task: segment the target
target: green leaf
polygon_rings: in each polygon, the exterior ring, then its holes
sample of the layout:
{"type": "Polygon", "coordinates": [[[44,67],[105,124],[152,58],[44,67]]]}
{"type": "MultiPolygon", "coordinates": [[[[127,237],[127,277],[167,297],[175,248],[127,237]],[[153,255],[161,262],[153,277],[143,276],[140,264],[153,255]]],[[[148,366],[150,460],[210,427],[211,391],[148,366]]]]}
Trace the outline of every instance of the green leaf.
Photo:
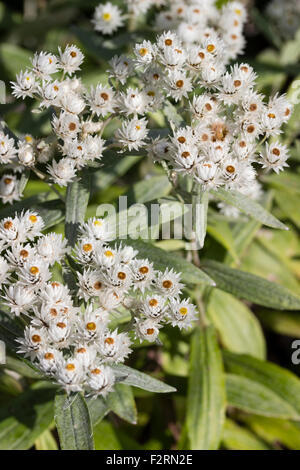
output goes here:
{"type": "Polygon", "coordinates": [[[218,189],[209,191],[218,199],[224,201],[224,202],[237,208],[242,212],[260,222],[265,225],[270,227],[279,229],[288,230],[288,228],[265,209],[258,203],[252,199],[248,197],[237,191],[229,190],[225,190],[223,187],[218,189]]]}
{"type": "Polygon", "coordinates": [[[74,396],[69,396],[60,392],[55,398],[54,408],[55,412],[55,420],[59,436],[60,444],[62,450],[94,450],[94,445],[92,427],[88,407],[82,395],[78,393],[74,396]]]}
{"type": "Polygon", "coordinates": [[[37,438],[50,426],[53,420],[53,401],[55,389],[43,389],[41,390],[29,390],[23,393],[9,403],[7,407],[1,410],[0,417],[0,450],[26,450],[32,447],[37,438]]]}
{"type": "Polygon", "coordinates": [[[294,413],[293,420],[300,416],[300,379],[295,375],[289,371],[269,362],[260,360],[246,355],[239,355],[225,351],[224,352],[224,358],[226,367],[231,374],[242,376],[247,379],[251,380],[270,390],[274,394],[284,401],[290,406],[294,413]]]}
{"type": "Polygon", "coordinates": [[[176,392],[176,389],[148,375],[138,371],[130,367],[123,365],[113,365],[113,368],[120,381],[124,384],[129,385],[146,390],[150,392],[159,393],[169,393],[176,392]]]}
{"type": "Polygon", "coordinates": [[[299,211],[300,199],[300,194],[293,194],[290,192],[282,190],[275,190],[274,193],[276,202],[285,216],[289,219],[300,229],[300,215],[299,211]]]}
{"type": "Polygon", "coordinates": [[[296,410],[287,402],[282,398],[271,388],[260,383],[242,376],[231,374],[226,374],[226,388],[228,404],[243,411],[261,416],[274,417],[284,419],[299,420],[300,416],[296,410]]]}
{"type": "Polygon", "coordinates": [[[208,215],[208,219],[207,232],[218,242],[225,248],[235,261],[235,263],[239,261],[238,255],[235,248],[235,240],[229,224],[228,222],[220,217],[219,214],[210,211],[208,215]]]}
{"type": "Polygon", "coordinates": [[[30,68],[31,66],[30,58],[32,57],[32,54],[28,51],[14,44],[2,43],[0,46],[0,61],[4,68],[8,73],[11,78],[15,80],[15,76],[23,69],[30,68]]]}
{"type": "Polygon", "coordinates": [[[50,430],[45,430],[39,437],[35,442],[35,446],[36,450],[59,450],[55,439],[50,430]]]}
{"type": "Polygon", "coordinates": [[[202,265],[202,269],[216,282],[218,288],[232,294],[236,297],[244,299],[259,305],[281,310],[300,310],[300,298],[292,293],[284,287],[260,277],[247,272],[234,269],[216,261],[210,260],[205,260],[202,265]]]}
{"type": "Polygon", "coordinates": [[[111,185],[120,177],[127,173],[128,170],[133,167],[136,163],[140,161],[142,157],[138,156],[121,156],[117,154],[110,152],[106,152],[102,160],[103,167],[98,171],[92,174],[92,188],[94,192],[105,189],[111,185]]]}
{"type": "Polygon", "coordinates": [[[119,383],[114,386],[114,391],[108,395],[107,400],[108,407],[116,414],[121,418],[127,421],[132,424],[137,424],[137,412],[134,398],[132,390],[130,386],[119,383]]]}
{"type": "Polygon", "coordinates": [[[66,212],[65,233],[69,243],[72,246],[74,246],[76,242],[80,225],[84,222],[85,215],[88,204],[90,193],[90,187],[88,175],[82,178],[84,179],[74,181],[74,182],[69,184],[67,188],[66,201],[66,212]]]}
{"type": "Polygon", "coordinates": [[[300,338],[300,314],[293,312],[293,313],[281,311],[274,311],[265,309],[261,309],[256,312],[258,317],[264,326],[273,331],[280,334],[289,336],[295,338],[300,338]]]}
{"type": "Polygon", "coordinates": [[[203,283],[212,286],[216,284],[208,275],[191,263],[187,261],[182,257],[175,257],[173,253],[170,253],[156,247],[149,243],[144,242],[140,240],[135,240],[127,239],[126,244],[131,246],[139,252],[138,257],[141,258],[149,258],[154,264],[155,269],[165,271],[166,267],[172,268],[177,272],[182,272],[182,281],[186,283],[197,284],[203,283]]]}
{"type": "MultiPolygon", "coordinates": [[[[261,227],[262,223],[252,219],[245,223],[243,222],[236,222],[232,230],[234,242],[234,250],[239,258],[243,258],[242,257],[254,238],[261,227]]],[[[264,197],[263,206],[268,210],[270,209],[272,202],[273,194],[270,190],[264,197]]],[[[226,262],[230,260],[230,256],[228,254],[226,257],[226,262]]],[[[235,259],[232,253],[229,254],[235,259]]]]}
{"type": "Polygon", "coordinates": [[[221,342],[225,348],[233,352],[249,354],[264,360],[266,352],[266,347],[263,333],[259,323],[253,313],[243,303],[236,299],[231,295],[216,289],[211,292],[207,308],[207,314],[216,328],[220,336],[221,342]]]}
{"type": "Polygon", "coordinates": [[[300,432],[299,423],[289,421],[280,419],[246,415],[247,416],[241,415],[238,419],[248,425],[252,431],[271,445],[275,444],[277,449],[280,444],[292,450],[300,450],[300,432]]]}
{"type": "Polygon", "coordinates": [[[95,450],[121,450],[122,448],[121,444],[118,437],[117,433],[114,429],[113,425],[109,422],[105,420],[100,422],[94,429],[95,450]]]}
{"type": "Polygon", "coordinates": [[[5,368],[16,372],[22,376],[34,379],[40,379],[42,376],[41,372],[40,372],[33,366],[31,362],[23,358],[16,359],[16,358],[7,355],[6,358],[5,368]]]}
{"type": "Polygon", "coordinates": [[[195,237],[201,250],[203,248],[207,230],[207,217],[209,198],[209,191],[201,191],[197,196],[193,196],[193,204],[195,213],[194,215],[196,223],[193,229],[195,233],[195,237]]]}
{"type": "Polygon", "coordinates": [[[90,416],[92,423],[93,426],[96,426],[109,412],[110,411],[106,401],[105,401],[101,396],[96,398],[92,397],[93,398],[87,398],[86,401],[89,411],[90,416]]]}
{"type": "Polygon", "coordinates": [[[133,185],[129,191],[124,195],[128,197],[128,206],[135,203],[144,203],[155,200],[162,197],[167,196],[170,192],[172,187],[168,179],[165,175],[158,175],[150,178],[139,182],[133,185]]]}
{"type": "Polygon", "coordinates": [[[222,441],[225,448],[229,450],[269,450],[270,447],[249,430],[244,428],[240,426],[230,419],[226,419],[225,423],[223,436],[222,441]]]}
{"type": "Polygon", "coordinates": [[[278,174],[265,175],[261,178],[263,182],[269,184],[273,187],[280,189],[300,195],[300,175],[296,173],[292,173],[288,171],[285,171],[278,174]]]}
{"type": "MultiPolygon", "coordinates": [[[[166,230],[170,229],[170,222],[178,218],[182,218],[184,214],[188,209],[180,202],[173,198],[160,199],[156,203],[156,212],[153,206],[148,207],[141,203],[131,206],[127,210],[127,206],[122,210],[116,214],[114,210],[108,215],[106,219],[110,226],[111,231],[116,238],[124,239],[128,236],[135,240],[139,237],[143,239],[157,239],[159,235],[159,230],[161,226],[164,234],[164,238],[170,237],[169,233],[166,234],[166,230]]],[[[107,207],[100,205],[97,209],[97,215],[101,217],[107,212],[107,207]]]]}
{"type": "Polygon", "coordinates": [[[280,36],[278,35],[271,22],[267,20],[267,19],[257,8],[253,8],[251,12],[251,16],[254,21],[255,25],[258,29],[266,38],[271,44],[278,48],[282,47],[281,46],[281,43],[280,36]]]}
{"type": "Polygon", "coordinates": [[[202,330],[196,329],[192,339],[190,359],[190,370],[187,403],[187,427],[192,450],[214,450],[219,448],[225,416],[225,381],[221,353],[219,348],[215,331],[211,325],[202,330]]]}

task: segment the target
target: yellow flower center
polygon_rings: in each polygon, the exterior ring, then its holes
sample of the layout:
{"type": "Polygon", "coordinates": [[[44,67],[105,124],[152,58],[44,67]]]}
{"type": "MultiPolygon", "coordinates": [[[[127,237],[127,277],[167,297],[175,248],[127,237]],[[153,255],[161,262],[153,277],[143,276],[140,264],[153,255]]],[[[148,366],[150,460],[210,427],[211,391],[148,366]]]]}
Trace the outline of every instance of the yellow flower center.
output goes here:
{"type": "Polygon", "coordinates": [[[179,310],[180,314],[184,316],[187,315],[188,311],[189,310],[185,307],[181,307],[179,310]]]}

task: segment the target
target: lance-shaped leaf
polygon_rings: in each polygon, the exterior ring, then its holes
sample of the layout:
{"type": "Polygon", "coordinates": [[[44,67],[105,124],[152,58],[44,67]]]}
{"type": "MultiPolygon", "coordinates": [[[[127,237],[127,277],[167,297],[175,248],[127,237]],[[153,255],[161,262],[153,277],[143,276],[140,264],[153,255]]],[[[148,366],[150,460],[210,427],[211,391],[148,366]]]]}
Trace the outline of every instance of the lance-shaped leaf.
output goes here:
{"type": "Polygon", "coordinates": [[[231,374],[226,374],[226,388],[228,404],[243,411],[254,414],[263,416],[280,418],[283,419],[300,420],[300,415],[285,399],[280,396],[268,386],[263,385],[260,383],[242,376],[231,374]]]}
{"type": "Polygon", "coordinates": [[[89,176],[85,174],[81,180],[77,180],[69,184],[67,188],[66,201],[66,215],[65,230],[66,236],[70,245],[73,246],[76,242],[80,225],[84,222],[84,219],[89,199],[90,191],[89,176]]]}
{"type": "Polygon", "coordinates": [[[137,412],[134,398],[132,390],[130,386],[121,383],[114,385],[114,391],[108,395],[107,400],[107,404],[110,409],[116,414],[123,419],[133,424],[137,424],[137,412]]]}
{"type": "Polygon", "coordinates": [[[202,329],[196,329],[192,340],[190,358],[190,371],[188,388],[187,407],[187,418],[186,418],[188,434],[191,445],[191,449],[198,450],[214,450],[219,448],[225,416],[225,379],[221,354],[218,344],[215,330],[213,326],[209,326],[202,329]]]}
{"type": "Polygon", "coordinates": [[[53,401],[55,389],[40,389],[38,390],[29,390],[21,394],[10,403],[9,407],[3,408],[0,414],[0,450],[26,450],[32,447],[37,438],[50,426],[53,420],[53,401]]]}
{"type": "MultiPolygon", "coordinates": [[[[287,404],[281,409],[284,414],[288,412],[288,406],[290,410],[290,414],[293,414],[293,419],[299,419],[300,413],[300,379],[295,375],[289,371],[270,362],[260,360],[250,356],[231,353],[224,351],[224,359],[227,370],[232,374],[239,375],[260,385],[268,389],[268,395],[273,394],[273,402],[275,402],[274,394],[287,404]]],[[[259,393],[257,396],[257,400],[259,400],[259,393]]],[[[240,397],[240,400],[247,398],[240,397]]]]}
{"type": "Polygon", "coordinates": [[[214,286],[215,282],[205,273],[200,269],[180,256],[175,257],[173,253],[167,252],[149,243],[146,243],[140,240],[135,240],[127,239],[126,244],[131,246],[139,252],[138,257],[141,258],[149,258],[154,264],[155,269],[165,271],[166,267],[172,268],[177,272],[182,272],[182,281],[186,283],[198,284],[203,283],[209,285],[214,286]]]}
{"type": "Polygon", "coordinates": [[[221,341],[224,347],[232,352],[249,354],[262,359],[265,359],[266,348],[264,336],[260,324],[255,316],[248,307],[231,295],[214,288],[209,297],[209,301],[207,307],[207,314],[216,328],[220,336],[221,341]]]}
{"type": "Polygon", "coordinates": [[[263,278],[249,273],[231,268],[221,263],[211,260],[205,260],[202,265],[203,270],[216,282],[218,288],[232,294],[236,297],[244,299],[259,305],[281,310],[300,310],[300,297],[292,293],[288,289],[277,284],[269,281],[263,278]]]}
{"type": "Polygon", "coordinates": [[[299,423],[276,418],[269,418],[261,416],[247,415],[243,413],[241,416],[239,414],[239,421],[247,425],[254,433],[272,446],[280,444],[291,450],[299,450],[300,446],[300,432],[299,423]]]}
{"type": "Polygon", "coordinates": [[[279,229],[288,230],[286,226],[265,209],[258,203],[252,199],[246,196],[239,192],[231,190],[226,190],[223,188],[219,188],[216,190],[212,190],[210,191],[217,199],[222,201],[237,208],[242,212],[260,222],[265,225],[270,227],[279,229]]]}
{"type": "Polygon", "coordinates": [[[255,434],[241,426],[240,426],[230,419],[226,419],[224,429],[223,437],[222,442],[226,449],[233,450],[270,450],[270,447],[262,440],[258,438],[255,434]]]}
{"type": "Polygon", "coordinates": [[[175,388],[166,384],[165,383],[150,376],[127,366],[123,365],[114,365],[112,366],[119,381],[125,384],[129,385],[146,390],[150,392],[159,393],[169,393],[176,392],[175,388]]]}
{"type": "Polygon", "coordinates": [[[56,394],[54,407],[55,413],[55,420],[59,436],[60,444],[62,450],[94,450],[94,445],[91,420],[88,407],[82,395],[78,393],[74,396],[69,396],[63,393],[56,394]]]}

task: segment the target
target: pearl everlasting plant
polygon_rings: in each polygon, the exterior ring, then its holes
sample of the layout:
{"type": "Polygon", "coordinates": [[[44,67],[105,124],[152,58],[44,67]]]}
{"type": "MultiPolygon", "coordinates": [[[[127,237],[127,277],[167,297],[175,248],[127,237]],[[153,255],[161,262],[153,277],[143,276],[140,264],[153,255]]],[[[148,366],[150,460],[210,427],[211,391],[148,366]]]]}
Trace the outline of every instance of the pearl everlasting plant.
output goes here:
{"type": "Polygon", "coordinates": [[[36,212],[28,211],[0,221],[0,240],[2,254],[0,258],[0,277],[3,303],[12,316],[22,317],[25,323],[24,335],[17,340],[19,347],[18,352],[28,358],[44,375],[70,393],[80,391],[91,397],[104,396],[112,390],[115,382],[122,380],[113,368],[126,360],[132,351],[131,345],[135,341],[158,342],[159,331],[166,323],[184,329],[190,328],[196,317],[196,309],[189,300],[180,298],[184,286],[181,282],[179,274],[167,268],[164,272],[156,270],[150,260],[138,258],[138,252],[131,247],[119,245],[113,248],[108,243],[111,239],[110,229],[104,219],[92,218],[82,225],[79,240],[72,253],[62,236],[54,233],[41,234],[44,224],[42,219],[36,212]],[[72,287],[53,279],[54,264],[73,278],[72,287]],[[122,331],[111,327],[111,321],[121,317],[125,310],[131,319],[126,324],[122,323],[122,331]]]}

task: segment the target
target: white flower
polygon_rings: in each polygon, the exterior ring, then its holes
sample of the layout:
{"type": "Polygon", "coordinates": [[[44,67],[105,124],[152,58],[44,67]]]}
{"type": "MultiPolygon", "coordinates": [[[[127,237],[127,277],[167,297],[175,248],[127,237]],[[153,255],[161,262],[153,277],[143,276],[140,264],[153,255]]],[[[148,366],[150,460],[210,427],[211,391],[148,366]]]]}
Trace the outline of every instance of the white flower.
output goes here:
{"type": "Polygon", "coordinates": [[[196,180],[201,184],[208,188],[208,187],[212,188],[217,186],[220,184],[219,181],[219,173],[218,166],[213,162],[204,160],[197,165],[195,175],[196,180]]]}
{"type": "Polygon", "coordinates": [[[32,60],[33,71],[38,77],[46,79],[50,78],[51,75],[57,72],[58,68],[57,57],[54,55],[49,53],[43,52],[38,53],[36,52],[32,60]]]}
{"type": "Polygon", "coordinates": [[[12,94],[17,98],[21,98],[26,99],[24,98],[28,97],[32,98],[37,90],[37,87],[35,75],[31,72],[27,70],[25,72],[21,71],[16,77],[17,82],[11,82],[12,86],[12,94]]]}
{"type": "Polygon", "coordinates": [[[7,263],[6,259],[4,259],[1,255],[0,257],[0,286],[1,288],[2,284],[6,282],[7,280],[9,268],[9,264],[7,263]]]}
{"type": "Polygon", "coordinates": [[[138,115],[144,115],[148,105],[149,100],[146,94],[136,89],[130,88],[126,89],[126,93],[120,93],[118,100],[119,105],[121,112],[125,113],[128,117],[133,114],[136,118],[138,115]]]}
{"type": "Polygon", "coordinates": [[[38,240],[36,248],[37,253],[45,262],[51,266],[56,262],[59,262],[67,252],[67,241],[63,239],[61,234],[50,233],[42,237],[38,240]]]}
{"type": "Polygon", "coordinates": [[[123,55],[121,56],[115,56],[111,59],[109,63],[111,68],[109,71],[110,73],[109,77],[117,79],[123,85],[124,85],[131,74],[133,70],[133,66],[132,61],[131,59],[123,55]]]}
{"type": "Polygon", "coordinates": [[[38,366],[41,370],[44,373],[48,375],[52,375],[56,373],[58,369],[63,362],[63,356],[62,352],[56,349],[49,347],[44,348],[46,349],[42,349],[37,353],[38,366]]]}
{"type": "Polygon", "coordinates": [[[80,363],[84,369],[89,368],[90,368],[95,361],[96,359],[97,354],[97,350],[95,346],[94,345],[90,345],[86,343],[79,343],[75,346],[74,353],[74,359],[80,363]]]}
{"type": "Polygon", "coordinates": [[[6,164],[9,163],[15,158],[17,151],[14,140],[13,138],[8,138],[10,137],[4,134],[5,133],[0,132],[0,163],[6,164]]]}
{"type": "Polygon", "coordinates": [[[20,222],[26,229],[26,235],[29,240],[33,240],[36,237],[42,235],[41,232],[44,227],[44,222],[41,216],[39,216],[37,212],[29,210],[27,210],[24,214],[23,211],[20,215],[20,222]]]}
{"type": "Polygon", "coordinates": [[[141,320],[136,318],[135,321],[136,321],[135,328],[135,337],[141,341],[139,342],[147,341],[151,342],[155,342],[157,340],[159,333],[159,329],[162,327],[155,320],[151,319],[141,320]]]}
{"type": "Polygon", "coordinates": [[[113,363],[118,363],[123,362],[127,358],[131,351],[130,347],[131,341],[126,333],[118,333],[117,330],[111,332],[107,330],[103,334],[98,344],[98,350],[100,354],[102,362],[113,363]]]}
{"type": "Polygon", "coordinates": [[[101,275],[99,271],[95,270],[88,269],[84,269],[83,273],[77,273],[79,288],[78,292],[78,296],[86,301],[93,297],[99,296],[103,291],[105,287],[101,281],[102,281],[101,275]]]}
{"type": "Polygon", "coordinates": [[[84,375],[83,367],[79,361],[74,358],[70,358],[70,359],[62,361],[57,368],[55,375],[56,380],[68,393],[73,392],[77,392],[82,391],[82,383],[84,375]]]}
{"type": "Polygon", "coordinates": [[[150,65],[154,60],[156,53],[155,46],[153,46],[151,42],[146,40],[141,43],[135,45],[134,50],[135,55],[137,64],[144,65],[150,65]]]}
{"type": "Polygon", "coordinates": [[[266,143],[264,151],[261,155],[262,161],[258,160],[263,166],[263,168],[272,169],[277,173],[278,173],[288,166],[286,162],[289,157],[289,153],[288,148],[284,145],[278,142],[275,142],[270,144],[266,143]]]}
{"type": "Polygon", "coordinates": [[[27,238],[27,229],[25,225],[20,220],[17,216],[13,218],[8,217],[0,221],[0,239],[5,247],[14,245],[18,243],[22,243],[26,242],[27,238]]]}
{"type": "Polygon", "coordinates": [[[98,84],[95,88],[92,86],[90,93],[87,98],[89,106],[92,112],[96,113],[97,116],[105,116],[109,113],[113,113],[115,109],[116,105],[115,94],[112,88],[107,86],[103,86],[102,84],[98,84]]]}
{"type": "Polygon", "coordinates": [[[76,93],[74,92],[68,92],[70,93],[62,94],[60,97],[60,105],[66,113],[69,113],[77,116],[78,115],[83,111],[86,105],[85,101],[76,93]]]}
{"type": "Polygon", "coordinates": [[[72,159],[68,158],[64,158],[57,162],[53,159],[51,166],[49,163],[47,166],[48,171],[53,181],[57,184],[62,187],[66,186],[75,178],[76,174],[75,163],[72,159]]]}
{"type": "Polygon", "coordinates": [[[26,166],[31,167],[29,166],[34,166],[35,160],[35,156],[34,151],[32,145],[29,144],[25,142],[19,142],[18,155],[19,162],[23,165],[26,166]]]}
{"type": "MultiPolygon", "coordinates": [[[[104,243],[112,240],[112,233],[108,221],[104,219],[95,217],[90,219],[80,227],[80,231],[83,237],[89,238],[94,241],[100,241],[104,243]]],[[[83,247],[84,251],[88,254],[90,252],[89,247],[83,247]]]]}
{"type": "Polygon", "coordinates": [[[71,138],[76,138],[81,129],[81,123],[79,119],[76,115],[64,112],[62,112],[59,117],[54,116],[52,122],[53,129],[56,134],[63,139],[68,138],[73,139],[71,138]]]}
{"type": "Polygon", "coordinates": [[[115,379],[113,371],[110,367],[101,365],[97,365],[96,367],[91,367],[87,377],[87,385],[90,389],[89,394],[94,397],[101,396],[105,397],[108,393],[112,391],[115,381],[115,379]]]}
{"type": "Polygon", "coordinates": [[[181,274],[174,271],[173,268],[171,270],[166,268],[165,272],[159,272],[155,283],[156,287],[161,294],[166,296],[169,298],[176,298],[181,292],[182,287],[183,289],[183,284],[180,282],[181,278],[181,274]]]}
{"type": "Polygon", "coordinates": [[[109,2],[98,5],[95,10],[94,15],[92,22],[94,25],[95,30],[100,32],[103,34],[107,34],[109,35],[113,33],[118,29],[123,26],[124,22],[124,17],[120,9],[116,6],[109,2]]]}
{"type": "Polygon", "coordinates": [[[59,102],[59,98],[62,92],[62,88],[61,83],[57,80],[53,81],[43,81],[41,86],[38,87],[38,91],[40,96],[41,96],[42,100],[39,107],[43,107],[47,108],[51,106],[58,106],[59,102]]]}
{"type": "Polygon", "coordinates": [[[19,280],[22,285],[36,289],[40,289],[51,277],[51,274],[48,268],[48,265],[45,264],[45,261],[40,258],[36,257],[29,260],[25,263],[23,267],[20,268],[19,273],[19,280]]]}
{"type": "Polygon", "coordinates": [[[78,329],[78,340],[88,343],[98,341],[106,327],[108,319],[108,313],[101,309],[93,310],[93,306],[91,303],[84,313],[83,317],[79,319],[77,327],[78,329]]]}
{"type": "Polygon", "coordinates": [[[15,201],[16,201],[20,200],[22,195],[20,192],[18,185],[18,181],[16,177],[16,176],[9,174],[4,174],[0,180],[0,197],[2,201],[5,205],[7,203],[11,204],[15,201]]]}
{"type": "Polygon", "coordinates": [[[77,46],[73,45],[68,45],[63,52],[60,47],[58,48],[59,52],[59,56],[58,68],[62,69],[64,73],[71,75],[75,72],[79,70],[82,63],[84,59],[84,56],[77,46]]]}
{"type": "Polygon", "coordinates": [[[168,95],[175,99],[175,101],[179,101],[182,97],[187,97],[189,92],[192,91],[193,87],[191,79],[187,76],[185,72],[177,70],[170,70],[165,78],[165,88],[168,95]]]}
{"type": "Polygon", "coordinates": [[[61,317],[56,317],[55,320],[51,322],[48,329],[49,341],[59,349],[63,349],[69,347],[72,341],[72,337],[74,325],[65,315],[61,317]]]}
{"type": "Polygon", "coordinates": [[[148,318],[155,320],[161,320],[164,316],[166,312],[166,299],[165,297],[155,294],[153,295],[148,295],[144,301],[142,301],[140,307],[142,315],[148,318]]]}
{"type": "Polygon", "coordinates": [[[134,290],[138,289],[142,292],[151,287],[152,282],[155,277],[155,272],[153,267],[153,263],[152,263],[147,259],[141,260],[137,259],[131,262],[131,270],[133,275],[134,281],[134,290]]]}
{"type": "Polygon", "coordinates": [[[30,326],[25,327],[24,333],[24,337],[16,340],[20,345],[18,348],[18,352],[25,355],[25,357],[29,357],[31,360],[36,358],[39,352],[43,349],[48,346],[48,337],[47,332],[45,328],[37,328],[30,326]]]}
{"type": "Polygon", "coordinates": [[[12,267],[16,268],[24,266],[27,260],[34,256],[36,252],[35,248],[31,247],[30,244],[27,244],[23,245],[19,243],[16,243],[11,246],[11,251],[7,250],[5,254],[6,258],[12,267]]]}
{"type": "Polygon", "coordinates": [[[136,119],[134,118],[128,121],[123,122],[121,128],[116,131],[115,136],[116,140],[125,147],[128,147],[129,151],[133,150],[137,150],[141,147],[145,145],[145,140],[149,132],[147,128],[147,122],[145,118],[141,119],[136,119]]]}
{"type": "Polygon", "coordinates": [[[172,326],[177,326],[181,329],[188,329],[192,327],[192,322],[196,320],[197,314],[196,307],[187,300],[184,300],[180,302],[171,299],[170,306],[169,316],[172,326]]]}

